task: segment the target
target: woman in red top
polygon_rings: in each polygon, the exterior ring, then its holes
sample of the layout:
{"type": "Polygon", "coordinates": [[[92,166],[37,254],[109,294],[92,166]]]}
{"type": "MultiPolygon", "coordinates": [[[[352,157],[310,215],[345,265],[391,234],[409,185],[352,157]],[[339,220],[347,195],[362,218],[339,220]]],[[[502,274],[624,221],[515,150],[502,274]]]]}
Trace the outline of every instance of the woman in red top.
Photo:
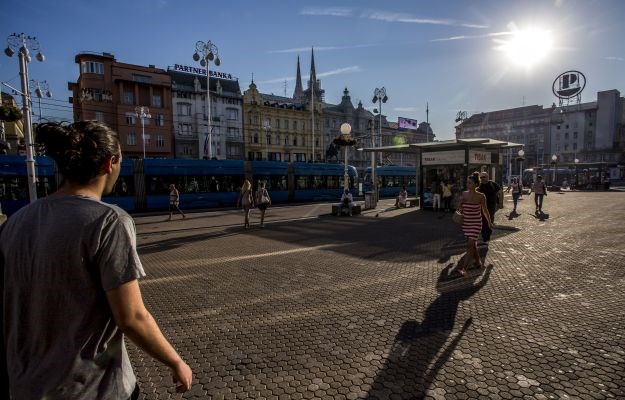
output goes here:
{"type": "Polygon", "coordinates": [[[492,229],[492,224],[486,203],[486,198],[484,194],[476,191],[476,189],[479,185],[479,174],[475,172],[467,178],[467,191],[462,193],[461,201],[459,207],[463,215],[463,222],[462,229],[464,234],[467,239],[467,252],[464,258],[464,266],[457,268],[457,272],[462,276],[466,275],[466,270],[471,260],[475,261],[480,268],[484,266],[477,249],[477,239],[480,234],[482,227],[482,213],[483,213],[490,228],[492,229]]]}

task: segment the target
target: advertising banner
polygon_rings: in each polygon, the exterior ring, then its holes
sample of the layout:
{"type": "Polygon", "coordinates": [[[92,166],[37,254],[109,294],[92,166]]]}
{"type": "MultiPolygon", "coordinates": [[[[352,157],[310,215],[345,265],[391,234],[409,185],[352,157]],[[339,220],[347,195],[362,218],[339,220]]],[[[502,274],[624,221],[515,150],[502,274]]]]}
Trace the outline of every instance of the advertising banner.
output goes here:
{"type": "Polygon", "coordinates": [[[456,164],[464,164],[465,160],[465,150],[453,150],[451,151],[443,151],[422,153],[422,165],[433,165],[456,164]]]}
{"type": "Polygon", "coordinates": [[[398,117],[398,126],[400,129],[404,129],[417,130],[418,127],[417,120],[402,117],[398,117]]]}

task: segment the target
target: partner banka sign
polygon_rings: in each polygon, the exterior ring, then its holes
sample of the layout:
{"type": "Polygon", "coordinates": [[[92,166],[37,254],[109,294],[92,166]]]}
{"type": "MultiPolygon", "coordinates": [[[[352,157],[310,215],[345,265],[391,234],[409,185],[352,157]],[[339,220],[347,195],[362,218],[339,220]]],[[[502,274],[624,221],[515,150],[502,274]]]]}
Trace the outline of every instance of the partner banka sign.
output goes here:
{"type": "Polygon", "coordinates": [[[566,100],[580,95],[586,84],[586,79],[583,73],[573,70],[561,74],[553,81],[552,90],[555,96],[562,100],[566,100]]]}
{"type": "MultiPolygon", "coordinates": [[[[207,70],[204,68],[194,67],[178,64],[174,64],[174,70],[176,71],[205,76],[207,70]]],[[[231,74],[217,71],[209,70],[210,77],[231,80],[236,80],[231,74]]]]}

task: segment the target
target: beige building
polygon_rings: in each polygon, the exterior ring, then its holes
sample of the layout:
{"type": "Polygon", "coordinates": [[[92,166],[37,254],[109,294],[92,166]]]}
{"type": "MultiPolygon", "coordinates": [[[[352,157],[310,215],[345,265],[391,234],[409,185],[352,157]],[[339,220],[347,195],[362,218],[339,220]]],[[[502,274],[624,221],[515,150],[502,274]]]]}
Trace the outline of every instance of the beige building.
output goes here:
{"type": "Polygon", "coordinates": [[[75,56],[75,62],[79,64],[80,72],[77,82],[68,82],[68,88],[73,94],[69,100],[73,105],[75,120],[97,120],[105,123],[118,132],[125,157],[134,158],[150,157],[159,158],[173,158],[171,78],[165,70],[157,68],[152,64],[147,67],[118,62],[111,53],[81,53],[75,56]],[[138,107],[148,107],[150,117],[142,119],[137,115],[138,107]]]}
{"type": "MultiPolygon", "coordinates": [[[[0,131],[0,154],[25,154],[23,118],[14,122],[1,122],[0,131]]],[[[17,104],[13,96],[5,93],[1,93],[2,101],[2,106],[9,106],[17,108],[17,104]]]]}

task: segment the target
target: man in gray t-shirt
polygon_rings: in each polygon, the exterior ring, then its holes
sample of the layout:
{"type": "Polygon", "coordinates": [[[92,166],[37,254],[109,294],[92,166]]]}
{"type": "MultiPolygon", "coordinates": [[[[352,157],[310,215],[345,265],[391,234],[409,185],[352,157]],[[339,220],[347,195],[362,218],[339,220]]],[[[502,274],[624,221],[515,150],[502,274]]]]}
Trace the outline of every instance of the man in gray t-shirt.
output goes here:
{"type": "Polygon", "coordinates": [[[101,202],[102,193],[109,193],[119,174],[121,154],[116,136],[105,126],[91,122],[73,124],[67,128],[57,124],[45,124],[40,130],[47,134],[38,138],[39,143],[50,143],[52,156],[66,179],[59,191],[20,210],[0,227],[0,285],[3,316],[2,323],[3,341],[10,395],[13,400],[31,399],[127,399],[138,396],[136,380],[124,343],[125,335],[151,355],[171,368],[174,382],[179,382],[178,391],[190,390],[191,370],[164,337],[142,301],[137,280],[145,275],[136,250],[135,228],[131,217],[120,208],[101,202]],[[66,145],[75,147],[73,152],[53,147],[67,140],[65,136],[74,136],[66,145]]]}

